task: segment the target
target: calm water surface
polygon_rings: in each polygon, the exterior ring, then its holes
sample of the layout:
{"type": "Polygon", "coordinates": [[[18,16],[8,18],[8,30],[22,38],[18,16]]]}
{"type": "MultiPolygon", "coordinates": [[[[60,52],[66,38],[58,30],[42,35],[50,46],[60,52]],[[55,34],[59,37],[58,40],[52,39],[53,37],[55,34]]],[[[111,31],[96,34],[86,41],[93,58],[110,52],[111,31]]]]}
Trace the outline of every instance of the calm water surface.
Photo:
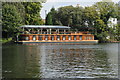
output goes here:
{"type": "Polygon", "coordinates": [[[2,51],[3,50],[2,54],[3,62],[3,77],[10,78],[103,78],[101,77],[110,78],[118,78],[118,43],[108,43],[104,44],[89,45],[73,44],[29,44],[25,45],[17,44],[7,45],[3,45],[2,51]]]}

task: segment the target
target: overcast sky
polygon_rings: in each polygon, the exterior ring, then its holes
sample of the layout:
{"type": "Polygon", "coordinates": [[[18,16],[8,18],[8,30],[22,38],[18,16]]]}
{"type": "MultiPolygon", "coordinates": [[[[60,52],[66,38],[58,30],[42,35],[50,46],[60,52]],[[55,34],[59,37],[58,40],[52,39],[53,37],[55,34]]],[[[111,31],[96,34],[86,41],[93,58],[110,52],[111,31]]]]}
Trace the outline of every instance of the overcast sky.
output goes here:
{"type": "MultiPolygon", "coordinates": [[[[96,2],[103,1],[101,0],[47,0],[45,4],[44,2],[42,5],[43,6],[40,13],[43,20],[44,18],[45,20],[45,9],[47,12],[48,13],[53,6],[56,10],[57,9],[59,8],[59,7],[72,5],[75,6],[78,4],[81,6],[90,6],[96,3],[96,2]]],[[[120,0],[111,0],[116,3],[120,0]]],[[[109,0],[104,0],[107,1],[109,0]]]]}

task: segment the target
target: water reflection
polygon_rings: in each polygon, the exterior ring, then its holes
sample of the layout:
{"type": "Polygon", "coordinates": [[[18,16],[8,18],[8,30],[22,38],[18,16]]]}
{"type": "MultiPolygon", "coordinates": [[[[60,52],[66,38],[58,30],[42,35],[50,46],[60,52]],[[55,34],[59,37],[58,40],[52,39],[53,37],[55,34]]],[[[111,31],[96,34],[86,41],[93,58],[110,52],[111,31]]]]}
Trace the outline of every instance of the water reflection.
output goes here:
{"type": "Polygon", "coordinates": [[[28,44],[26,45],[19,45],[3,46],[3,76],[5,77],[9,77],[26,78],[24,77],[31,78],[74,78],[99,78],[104,77],[113,78],[117,78],[118,76],[118,55],[118,44],[106,44],[90,45],[72,44],[40,44],[36,45],[32,44],[28,44]]]}
{"type": "Polygon", "coordinates": [[[7,46],[4,47],[3,45],[3,54],[2,59],[3,57],[3,79],[4,77],[11,78],[29,78],[38,77],[38,73],[40,73],[40,69],[39,71],[40,65],[38,64],[40,59],[39,57],[40,53],[39,55],[39,48],[38,50],[37,46],[32,47],[34,46],[16,45],[10,45],[12,46],[7,45],[7,46]]]}

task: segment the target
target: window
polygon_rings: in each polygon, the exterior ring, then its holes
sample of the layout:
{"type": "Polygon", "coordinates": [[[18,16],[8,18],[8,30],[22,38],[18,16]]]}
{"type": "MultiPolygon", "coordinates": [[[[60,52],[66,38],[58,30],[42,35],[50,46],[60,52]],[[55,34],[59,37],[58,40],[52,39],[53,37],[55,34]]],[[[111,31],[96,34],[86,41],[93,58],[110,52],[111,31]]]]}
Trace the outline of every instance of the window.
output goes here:
{"type": "Polygon", "coordinates": [[[48,40],[48,35],[45,35],[45,40],[48,40]]]}
{"type": "Polygon", "coordinates": [[[42,35],[40,35],[39,38],[39,40],[42,40],[42,35]]]}
{"type": "Polygon", "coordinates": [[[63,38],[64,41],[66,39],[64,35],[63,38]]]}
{"type": "Polygon", "coordinates": [[[51,36],[51,40],[54,40],[54,36],[51,36]]]}
{"type": "Polygon", "coordinates": [[[80,35],[80,40],[82,40],[82,35],[80,35]]]}
{"type": "Polygon", "coordinates": [[[60,40],[60,36],[57,36],[57,40],[60,40]]]}
{"type": "Polygon", "coordinates": [[[71,36],[68,36],[68,40],[71,40],[71,36]]]}
{"type": "Polygon", "coordinates": [[[115,18],[113,18],[113,21],[115,21],[115,18]]]}
{"type": "Polygon", "coordinates": [[[85,40],[87,40],[87,36],[86,35],[85,40]]]}
{"type": "Polygon", "coordinates": [[[33,39],[35,42],[36,38],[36,37],[37,36],[33,35],[33,39]]]}
{"type": "Polygon", "coordinates": [[[76,36],[74,36],[74,40],[76,40],[76,36]]]}
{"type": "Polygon", "coordinates": [[[90,40],[92,40],[92,36],[91,35],[90,40]]]}
{"type": "Polygon", "coordinates": [[[87,36],[87,40],[89,40],[89,36],[87,36]]]}
{"type": "Polygon", "coordinates": [[[26,36],[25,39],[26,40],[30,39],[26,36]]]}

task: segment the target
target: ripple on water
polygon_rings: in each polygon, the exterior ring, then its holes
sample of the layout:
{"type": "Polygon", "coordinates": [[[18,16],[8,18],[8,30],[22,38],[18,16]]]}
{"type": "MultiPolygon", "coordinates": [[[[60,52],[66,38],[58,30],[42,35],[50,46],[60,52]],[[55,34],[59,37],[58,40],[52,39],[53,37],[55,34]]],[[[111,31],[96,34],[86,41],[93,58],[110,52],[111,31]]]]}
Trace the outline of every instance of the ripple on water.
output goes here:
{"type": "Polygon", "coordinates": [[[118,65],[115,60],[117,60],[117,58],[113,56],[116,55],[115,56],[118,54],[114,52],[111,50],[117,47],[111,48],[110,46],[115,46],[111,44],[108,46],[104,44],[89,45],[73,44],[41,44],[37,45],[33,44],[35,45],[10,45],[13,47],[9,47],[9,45],[3,47],[3,64],[4,68],[3,73],[5,77],[13,77],[15,76],[19,78],[25,78],[23,77],[31,78],[35,77],[36,78],[97,78],[104,77],[113,78],[117,78],[117,69],[118,71],[117,65],[118,65]],[[8,47],[6,48],[4,48],[4,47],[8,47]],[[22,73],[26,72],[25,73],[25,74],[22,73]],[[111,49],[106,49],[109,48],[111,49]],[[15,74],[18,73],[20,74],[15,74]],[[26,73],[26,77],[25,75],[26,73]]]}

